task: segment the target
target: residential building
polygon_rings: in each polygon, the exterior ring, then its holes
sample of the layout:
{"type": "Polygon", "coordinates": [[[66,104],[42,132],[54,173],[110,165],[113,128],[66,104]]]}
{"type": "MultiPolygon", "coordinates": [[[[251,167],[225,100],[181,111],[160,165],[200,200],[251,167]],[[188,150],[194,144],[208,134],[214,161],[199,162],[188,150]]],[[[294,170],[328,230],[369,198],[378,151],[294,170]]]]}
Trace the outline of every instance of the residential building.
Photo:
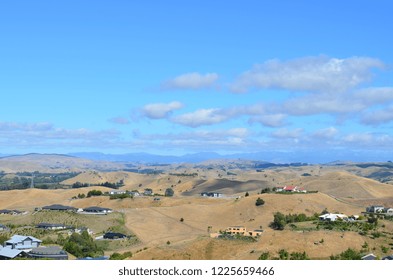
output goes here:
{"type": "Polygon", "coordinates": [[[40,247],[32,249],[31,251],[27,253],[27,256],[31,258],[38,259],[45,259],[64,260],[68,260],[68,254],[58,246],[49,246],[47,247],[40,247]]]}
{"type": "Polygon", "coordinates": [[[94,206],[92,207],[83,208],[83,212],[81,213],[92,214],[100,214],[105,215],[109,213],[113,212],[113,210],[109,208],[106,208],[94,206]]]}
{"type": "Polygon", "coordinates": [[[30,249],[39,247],[42,242],[42,241],[34,237],[30,236],[14,235],[8,240],[4,243],[4,247],[9,247],[12,249],[16,249],[26,251],[32,250],[30,249]]]}

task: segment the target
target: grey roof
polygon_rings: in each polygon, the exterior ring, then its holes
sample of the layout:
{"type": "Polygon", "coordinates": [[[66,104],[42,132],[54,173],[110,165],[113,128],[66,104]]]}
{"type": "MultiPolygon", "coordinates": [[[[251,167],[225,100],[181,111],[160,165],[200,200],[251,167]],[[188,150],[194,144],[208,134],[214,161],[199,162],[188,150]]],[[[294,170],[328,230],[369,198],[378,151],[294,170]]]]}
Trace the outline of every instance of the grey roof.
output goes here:
{"type": "Polygon", "coordinates": [[[378,258],[373,254],[372,253],[367,255],[366,255],[361,258],[363,260],[375,260],[378,258]]]}
{"type": "Polygon", "coordinates": [[[63,224],[59,224],[45,223],[40,223],[36,225],[38,226],[36,227],[41,228],[46,228],[59,227],[65,228],[69,227],[63,224]]]}
{"type": "Polygon", "coordinates": [[[386,256],[381,259],[383,260],[393,260],[393,255],[389,255],[391,256],[386,256]]]}
{"type": "Polygon", "coordinates": [[[74,207],[61,205],[59,204],[55,204],[51,205],[42,207],[42,209],[47,210],[78,210],[74,207]]]}
{"type": "Polygon", "coordinates": [[[29,238],[33,241],[41,243],[42,241],[34,237],[30,236],[16,235],[14,235],[10,238],[12,239],[7,240],[6,243],[15,244],[21,242],[22,242],[28,238],[29,238]]]}
{"type": "Polygon", "coordinates": [[[0,256],[8,258],[14,258],[20,254],[24,252],[16,249],[12,249],[11,247],[7,247],[7,246],[0,249],[0,256]]]}
{"type": "Polygon", "coordinates": [[[38,247],[33,249],[28,253],[31,254],[49,255],[61,254],[63,255],[67,253],[64,250],[58,246],[49,246],[47,247],[38,247]]]}
{"type": "Polygon", "coordinates": [[[94,206],[91,207],[83,208],[83,211],[94,211],[92,212],[101,211],[108,211],[113,210],[109,208],[105,208],[94,206]]]}

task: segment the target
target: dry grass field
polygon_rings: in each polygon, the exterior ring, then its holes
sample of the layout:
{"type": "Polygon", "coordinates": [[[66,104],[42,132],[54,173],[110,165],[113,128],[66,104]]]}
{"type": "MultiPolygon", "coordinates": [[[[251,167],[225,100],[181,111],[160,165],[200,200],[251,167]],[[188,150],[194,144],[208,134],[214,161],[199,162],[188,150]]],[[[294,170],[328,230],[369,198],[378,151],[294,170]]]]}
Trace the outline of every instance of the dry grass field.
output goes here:
{"type": "MultiPolygon", "coordinates": [[[[92,206],[108,207],[114,209],[115,213],[104,216],[78,215],[76,222],[90,227],[97,233],[102,232],[111,227],[123,226],[123,230],[136,235],[141,243],[114,247],[106,253],[128,251],[134,252],[132,259],[256,259],[264,252],[269,251],[274,258],[281,248],[291,252],[306,252],[313,259],[328,259],[330,255],[339,253],[349,247],[359,249],[366,242],[374,253],[382,255],[381,246],[392,243],[390,235],[374,239],[355,232],[343,232],[331,230],[308,231],[287,229],[279,232],[270,228],[274,213],[295,214],[305,213],[309,217],[324,210],[351,215],[358,215],[369,205],[378,204],[393,207],[393,186],[363,177],[347,170],[341,170],[337,167],[308,166],[266,169],[258,172],[254,169],[229,169],[182,165],[164,173],[147,175],[121,171],[108,172],[89,170],[85,170],[75,177],[62,182],[68,185],[78,182],[92,184],[88,188],[43,190],[35,189],[0,191],[0,209],[15,209],[28,211],[28,215],[16,216],[0,215],[0,223],[13,223],[19,225],[41,222],[55,222],[69,221],[75,223],[74,218],[57,215],[45,216],[34,212],[34,208],[52,204],[61,204],[81,208],[92,206]],[[174,190],[174,197],[160,196],[160,201],[148,196],[120,199],[110,199],[107,195],[80,199],[71,199],[79,194],[86,194],[92,190],[110,191],[109,188],[93,185],[107,182],[118,183],[121,179],[124,183],[122,190],[137,190],[142,193],[145,188],[151,188],[155,193],[163,195],[167,187],[174,190]],[[240,240],[225,240],[210,238],[210,233],[224,230],[230,226],[245,226],[248,230],[263,229],[263,235],[255,242],[240,240]],[[274,193],[260,194],[261,190],[285,185],[296,185],[318,193],[300,194],[278,194],[274,193]],[[225,195],[221,198],[208,198],[199,196],[201,192],[219,192],[225,195]],[[255,201],[259,197],[266,201],[263,206],[256,206],[255,201]],[[250,195],[245,197],[246,191],[250,195]]],[[[393,233],[393,222],[383,221],[385,231],[393,233]]],[[[389,246],[389,254],[393,252],[389,246]]]]}

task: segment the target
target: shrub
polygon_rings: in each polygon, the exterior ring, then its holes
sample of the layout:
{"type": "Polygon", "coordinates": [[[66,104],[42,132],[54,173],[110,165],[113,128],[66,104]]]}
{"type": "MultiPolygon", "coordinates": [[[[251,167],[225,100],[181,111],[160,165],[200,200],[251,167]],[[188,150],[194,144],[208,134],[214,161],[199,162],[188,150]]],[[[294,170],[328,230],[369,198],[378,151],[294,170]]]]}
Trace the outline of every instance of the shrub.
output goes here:
{"type": "Polygon", "coordinates": [[[265,201],[262,199],[258,197],[255,204],[256,206],[260,206],[265,204],[265,201]]]}

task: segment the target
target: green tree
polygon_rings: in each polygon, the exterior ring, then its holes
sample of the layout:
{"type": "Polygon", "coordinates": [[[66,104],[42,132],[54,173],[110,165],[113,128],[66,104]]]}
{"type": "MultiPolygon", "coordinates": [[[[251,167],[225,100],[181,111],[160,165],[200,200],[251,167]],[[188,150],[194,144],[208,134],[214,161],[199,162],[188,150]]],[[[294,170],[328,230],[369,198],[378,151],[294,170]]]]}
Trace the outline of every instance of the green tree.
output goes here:
{"type": "Polygon", "coordinates": [[[265,201],[259,197],[258,197],[255,204],[256,206],[260,206],[265,204],[265,201]]]}
{"type": "Polygon", "coordinates": [[[167,188],[165,191],[165,196],[170,197],[172,197],[174,194],[174,192],[172,188],[167,188]]]}
{"type": "Polygon", "coordinates": [[[276,212],[274,215],[274,219],[272,223],[271,222],[270,227],[276,230],[283,230],[286,224],[286,219],[285,215],[280,212],[276,212]]]}
{"type": "Polygon", "coordinates": [[[263,252],[258,259],[259,260],[268,260],[270,258],[270,254],[267,250],[267,252],[263,252]]]}
{"type": "Polygon", "coordinates": [[[278,252],[279,256],[279,259],[282,260],[288,260],[289,255],[288,251],[284,250],[286,249],[282,249],[278,252]]]}

